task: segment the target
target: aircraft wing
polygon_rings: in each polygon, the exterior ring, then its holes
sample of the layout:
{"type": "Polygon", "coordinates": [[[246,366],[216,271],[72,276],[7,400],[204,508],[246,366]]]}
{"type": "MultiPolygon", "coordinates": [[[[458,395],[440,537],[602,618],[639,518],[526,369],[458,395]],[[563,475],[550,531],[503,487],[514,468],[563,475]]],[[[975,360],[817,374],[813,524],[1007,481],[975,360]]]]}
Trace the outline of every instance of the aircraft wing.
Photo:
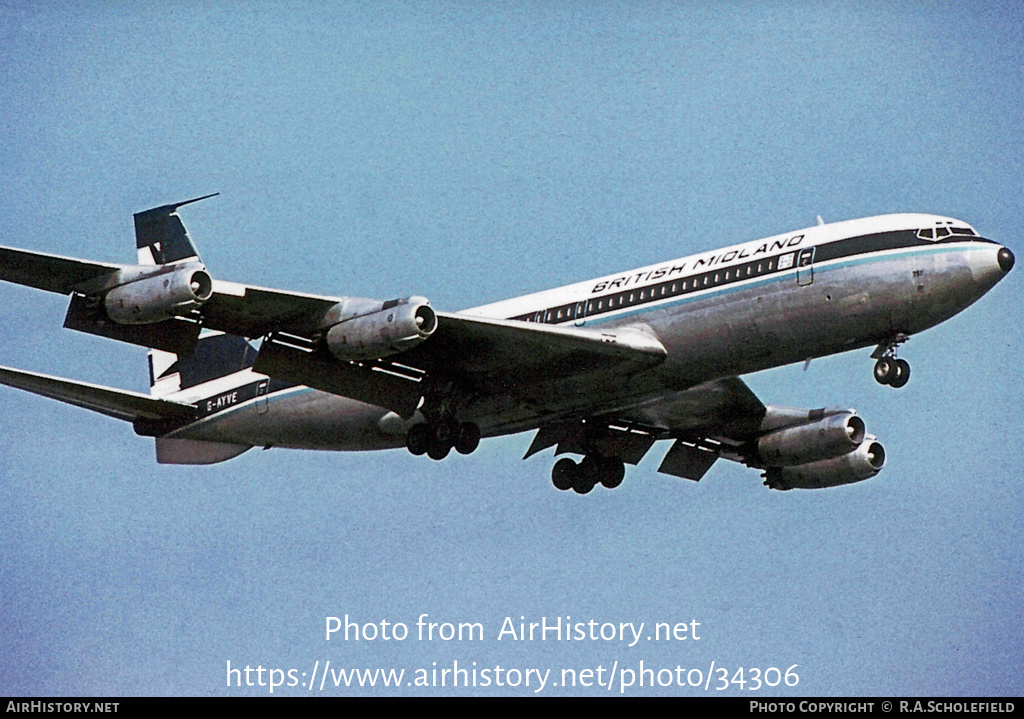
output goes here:
{"type": "Polygon", "coordinates": [[[587,392],[587,383],[602,374],[606,385],[663,361],[667,352],[653,334],[631,329],[603,331],[437,312],[438,328],[426,342],[404,352],[371,362],[348,362],[335,359],[323,352],[321,336],[348,311],[346,301],[366,304],[374,301],[290,292],[213,280],[211,296],[198,308],[156,323],[127,325],[109,321],[96,300],[106,292],[163,270],[148,266],[107,264],[0,246],[0,279],[71,296],[65,327],[180,354],[193,352],[201,326],[248,338],[268,337],[255,370],[283,379],[390,408],[407,417],[412,414],[424,393],[420,384],[424,378],[457,383],[467,395],[501,395],[540,406],[552,404],[553,413],[583,408],[594,395],[587,392]],[[291,344],[275,342],[283,334],[291,344]]]}
{"type": "Polygon", "coordinates": [[[107,280],[121,269],[121,265],[93,262],[44,253],[5,247],[0,247],[0,279],[11,282],[66,295],[76,291],[87,294],[103,286],[107,280]]]}
{"type": "Polygon", "coordinates": [[[121,390],[4,367],[0,367],[0,383],[64,402],[122,420],[151,422],[184,423],[193,420],[197,414],[195,405],[154,398],[149,395],[121,390]]]}
{"type": "Polygon", "coordinates": [[[740,378],[733,377],[708,382],[609,413],[592,416],[585,419],[549,424],[540,428],[524,458],[554,446],[556,454],[568,453],[585,454],[595,446],[610,456],[619,456],[628,464],[637,464],[658,439],[675,439],[658,472],[699,481],[719,456],[741,461],[743,446],[760,433],[768,409],[740,378]]]}
{"type": "MultiPolygon", "coordinates": [[[[638,330],[595,331],[510,320],[494,319],[453,313],[437,312],[438,328],[428,341],[400,355],[396,361],[430,372],[446,367],[449,374],[456,359],[459,373],[479,375],[495,374],[495,367],[501,367],[504,380],[535,378],[537,371],[576,373],[595,364],[613,362],[651,367],[663,361],[667,351],[654,336],[638,330]]],[[[252,338],[280,332],[307,338],[322,330],[322,317],[343,298],[288,292],[224,282],[214,282],[215,294],[202,310],[203,326],[252,338]]]]}
{"type": "MultiPolygon", "coordinates": [[[[656,337],[640,330],[597,331],[507,320],[489,319],[449,313],[437,313],[438,327],[430,338],[410,350],[375,361],[341,362],[310,342],[270,335],[264,342],[254,368],[257,372],[392,409],[404,417],[411,416],[425,393],[423,383],[426,379],[457,383],[465,394],[479,399],[497,396],[538,405],[555,402],[548,410],[559,413],[588,406],[595,396],[583,390],[599,374],[621,385],[621,378],[663,362],[667,352],[656,337]]],[[[293,315],[282,312],[292,329],[309,320],[300,313],[293,315]]],[[[316,299],[303,299],[298,305],[316,303],[316,299]]]]}
{"type": "Polygon", "coordinates": [[[324,296],[276,290],[223,281],[214,281],[214,294],[204,306],[202,312],[204,326],[231,334],[252,338],[262,337],[272,332],[283,332],[302,337],[310,337],[323,329],[321,324],[325,314],[346,298],[324,296]]]}

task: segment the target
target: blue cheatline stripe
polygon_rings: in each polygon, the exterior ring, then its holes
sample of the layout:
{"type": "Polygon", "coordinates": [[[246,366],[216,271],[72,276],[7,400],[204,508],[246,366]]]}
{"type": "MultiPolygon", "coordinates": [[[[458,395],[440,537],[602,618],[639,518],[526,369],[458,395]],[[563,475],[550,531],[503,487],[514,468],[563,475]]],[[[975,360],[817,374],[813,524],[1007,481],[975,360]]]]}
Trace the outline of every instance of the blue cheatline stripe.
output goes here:
{"type": "MultiPolygon", "coordinates": [[[[256,413],[255,405],[258,400],[266,400],[269,404],[290,397],[315,390],[309,387],[301,385],[296,385],[278,390],[258,397],[252,396],[230,405],[220,410],[213,411],[191,423],[179,428],[175,431],[188,428],[193,428],[217,421],[242,411],[248,411],[256,413]]],[[[255,388],[260,382],[255,382],[219,392],[195,403],[202,409],[206,403],[239,391],[243,391],[251,386],[255,388]]]]}

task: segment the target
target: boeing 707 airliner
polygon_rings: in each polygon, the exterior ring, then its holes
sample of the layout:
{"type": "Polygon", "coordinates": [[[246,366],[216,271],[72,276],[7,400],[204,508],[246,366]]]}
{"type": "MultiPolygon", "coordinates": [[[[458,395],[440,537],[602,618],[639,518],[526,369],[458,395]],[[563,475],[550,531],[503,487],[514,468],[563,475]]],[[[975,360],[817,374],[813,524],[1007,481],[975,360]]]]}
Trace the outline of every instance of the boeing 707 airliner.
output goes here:
{"type": "Polygon", "coordinates": [[[208,272],[178,214],[179,208],[208,196],[142,211],[134,216],[138,264],[110,264],[0,247],[0,279],[70,296],[64,327],[149,348],[150,395],[0,367],[0,382],[133,423],[136,433],[155,438],[158,463],[207,464],[228,460],[255,446],[331,450],[373,450],[401,447],[436,460],[475,450],[482,438],[536,430],[526,457],[552,447],[561,456],[551,469],[554,486],[582,494],[622,484],[626,464],[637,464],[659,439],[672,442],[657,471],[699,481],[719,457],[760,469],[766,486],[780,490],[832,487],[872,478],[885,466],[885,450],[853,409],[796,409],[762,404],[739,376],[834,353],[873,347],[873,379],[896,389],[909,382],[910,366],[896,351],[907,339],[959,313],[991,289],[1014,267],[1014,253],[958,219],[925,214],[895,214],[814,226],[454,313],[437,310],[421,295],[388,300],[295,293],[217,280],[208,272]]]}

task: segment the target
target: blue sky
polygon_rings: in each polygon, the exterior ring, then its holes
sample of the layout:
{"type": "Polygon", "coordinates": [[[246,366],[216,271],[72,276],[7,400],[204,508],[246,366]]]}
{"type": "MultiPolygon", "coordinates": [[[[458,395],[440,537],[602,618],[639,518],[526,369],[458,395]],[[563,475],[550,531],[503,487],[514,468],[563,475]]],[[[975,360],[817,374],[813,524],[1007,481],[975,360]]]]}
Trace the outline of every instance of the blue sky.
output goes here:
{"type": "MultiPolygon", "coordinates": [[[[214,277],[298,291],[383,298],[421,293],[440,309],[455,310],[809,225],[891,212],[931,212],[960,217],[1021,255],[1024,14],[1015,3],[960,4],[655,3],[5,3],[0,9],[0,244],[108,261],[133,261],[132,212],[214,191],[223,194],[181,212],[214,277]]],[[[530,434],[485,441],[477,453],[436,463],[398,451],[350,454],[254,451],[220,466],[193,468],[156,466],[152,444],[121,423],[11,389],[0,390],[0,693],[19,695],[157,694],[184,695],[266,694],[267,688],[226,688],[226,663],[311,671],[313,666],[407,669],[459,666],[526,668],[669,667],[787,668],[797,663],[798,686],[719,692],[748,695],[1020,695],[1024,638],[1018,616],[1024,585],[1018,416],[1022,400],[1021,286],[1014,272],[976,305],[904,346],[915,375],[899,393],[874,384],[867,350],[745,377],[764,401],[788,406],[854,406],[888,449],[888,466],[873,481],[821,492],[769,492],[752,470],[722,461],[698,484],[656,474],[661,447],[630,472],[621,488],[580,497],[551,488],[549,452],[521,462],[530,434]],[[699,642],[515,642],[496,639],[504,618],[568,617],[580,622],[701,622],[699,642]],[[363,622],[480,622],[484,642],[325,642],[324,617],[348,615],[363,622]]],[[[146,390],[145,351],[61,329],[66,302],[55,296],[5,284],[0,309],[0,363],[140,391],[146,390]]],[[[532,686],[460,689],[402,687],[405,693],[532,693],[532,686]]],[[[700,695],[703,689],[630,687],[626,693],[700,695]]],[[[323,690],[325,694],[393,694],[379,687],[323,690]]],[[[547,687],[544,694],[601,693],[607,689],[547,687]]]]}

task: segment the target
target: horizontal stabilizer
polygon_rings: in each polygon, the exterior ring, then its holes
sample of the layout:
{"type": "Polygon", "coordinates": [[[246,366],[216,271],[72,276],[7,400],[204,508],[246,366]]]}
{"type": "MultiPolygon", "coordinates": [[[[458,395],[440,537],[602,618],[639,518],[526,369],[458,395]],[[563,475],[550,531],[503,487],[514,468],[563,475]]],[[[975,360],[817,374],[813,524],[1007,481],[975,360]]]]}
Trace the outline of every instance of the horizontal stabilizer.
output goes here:
{"type": "Polygon", "coordinates": [[[47,397],[126,421],[151,423],[162,422],[173,424],[184,424],[195,418],[197,408],[193,405],[153,398],[148,395],[89,384],[0,366],[0,383],[47,397]]]}

